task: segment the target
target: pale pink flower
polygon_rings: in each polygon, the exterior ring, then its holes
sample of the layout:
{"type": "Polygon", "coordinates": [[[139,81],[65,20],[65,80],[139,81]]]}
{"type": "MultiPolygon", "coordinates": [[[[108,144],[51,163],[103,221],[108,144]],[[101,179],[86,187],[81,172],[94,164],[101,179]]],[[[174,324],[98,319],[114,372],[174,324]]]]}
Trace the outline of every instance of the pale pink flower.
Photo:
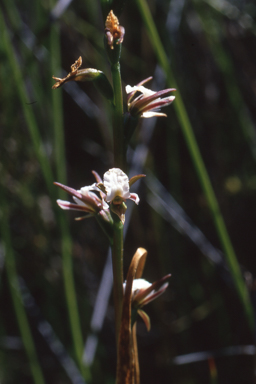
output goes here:
{"type": "Polygon", "coordinates": [[[171,88],[155,92],[145,87],[142,85],[152,79],[152,77],[149,77],[141,82],[135,86],[126,85],[126,92],[128,95],[128,110],[132,116],[136,117],[137,116],[144,118],[149,118],[155,116],[167,116],[166,114],[159,112],[160,108],[167,106],[172,103],[176,96],[172,96],[162,97],[176,90],[171,88]]]}

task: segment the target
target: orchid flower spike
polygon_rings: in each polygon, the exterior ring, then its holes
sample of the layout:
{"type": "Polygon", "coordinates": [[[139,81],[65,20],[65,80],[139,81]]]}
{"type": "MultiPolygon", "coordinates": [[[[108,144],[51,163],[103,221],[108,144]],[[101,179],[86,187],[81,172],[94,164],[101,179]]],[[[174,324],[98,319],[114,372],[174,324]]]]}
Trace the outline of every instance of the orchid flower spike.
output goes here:
{"type": "Polygon", "coordinates": [[[173,102],[175,98],[175,96],[162,97],[177,89],[171,88],[155,92],[144,87],[145,83],[152,79],[152,77],[149,77],[135,86],[126,85],[126,92],[128,96],[128,110],[133,117],[137,117],[148,118],[155,116],[167,116],[166,114],[159,112],[159,108],[167,106],[173,102]]]}

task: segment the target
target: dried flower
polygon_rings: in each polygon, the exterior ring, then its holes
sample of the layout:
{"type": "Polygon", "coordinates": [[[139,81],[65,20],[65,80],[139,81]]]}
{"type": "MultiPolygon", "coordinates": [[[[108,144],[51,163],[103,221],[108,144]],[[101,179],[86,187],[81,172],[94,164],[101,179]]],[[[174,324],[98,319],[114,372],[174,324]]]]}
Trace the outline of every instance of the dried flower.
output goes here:
{"type": "Polygon", "coordinates": [[[57,82],[52,86],[53,90],[61,86],[65,83],[71,81],[79,81],[83,82],[88,81],[92,81],[97,88],[107,99],[112,100],[113,98],[113,89],[104,73],[101,71],[93,68],[79,69],[82,64],[82,60],[81,55],[76,62],[71,65],[71,71],[66,77],[62,78],[58,78],[53,76],[53,79],[57,82]]]}
{"type": "Polygon", "coordinates": [[[108,15],[105,24],[105,32],[107,39],[108,44],[112,50],[113,48],[114,50],[114,43],[119,44],[123,42],[125,31],[124,27],[120,26],[118,18],[114,15],[113,11],[111,10],[108,15]]]}
{"type": "Polygon", "coordinates": [[[155,116],[167,116],[167,115],[157,111],[162,107],[166,106],[172,103],[176,96],[170,96],[162,98],[162,96],[169,94],[171,92],[175,91],[175,89],[171,88],[155,92],[151,90],[144,87],[143,85],[147,82],[153,78],[149,77],[133,87],[129,85],[126,86],[126,92],[128,95],[128,110],[132,116],[137,117],[149,118],[155,116]]]}
{"type": "Polygon", "coordinates": [[[75,63],[71,65],[71,72],[64,78],[58,78],[53,76],[53,79],[57,82],[51,88],[55,89],[59,87],[65,83],[69,81],[81,81],[92,80],[100,71],[91,68],[85,69],[80,70],[79,68],[81,67],[82,63],[82,57],[80,56],[75,62],[75,63]]]}

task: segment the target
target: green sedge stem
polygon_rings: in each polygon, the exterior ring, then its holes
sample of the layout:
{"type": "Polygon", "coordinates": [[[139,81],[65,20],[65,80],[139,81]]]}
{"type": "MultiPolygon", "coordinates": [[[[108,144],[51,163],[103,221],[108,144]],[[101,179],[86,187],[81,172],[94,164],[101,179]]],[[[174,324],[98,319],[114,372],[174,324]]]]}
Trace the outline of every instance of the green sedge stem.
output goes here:
{"type": "MultiPolygon", "coordinates": [[[[123,225],[117,215],[113,213],[113,219],[114,223],[113,228],[112,261],[113,269],[113,290],[114,294],[115,316],[116,340],[117,346],[118,344],[122,310],[123,290],[123,225]]],[[[113,131],[114,153],[114,167],[124,170],[124,160],[125,162],[124,148],[123,113],[123,103],[122,84],[121,79],[119,58],[113,61],[111,66],[113,85],[114,95],[113,118],[113,131]]],[[[119,51],[119,56],[120,58],[121,46],[116,47],[119,51]]]]}
{"type": "Polygon", "coordinates": [[[116,214],[113,214],[114,225],[114,229],[112,251],[113,278],[114,303],[115,307],[115,319],[116,337],[116,341],[118,344],[120,326],[121,320],[122,309],[123,291],[123,225],[122,223],[116,214]]]}
{"type": "Polygon", "coordinates": [[[73,273],[73,265],[71,256],[72,252],[72,242],[70,238],[69,232],[66,221],[63,216],[63,218],[60,222],[62,238],[62,256],[63,272],[65,293],[67,304],[69,318],[74,347],[75,356],[79,368],[83,376],[87,380],[91,380],[91,375],[89,369],[83,365],[82,361],[83,349],[83,341],[77,303],[76,297],[74,280],[73,273]]]}
{"type": "MultiPolygon", "coordinates": [[[[217,232],[223,248],[225,257],[230,269],[237,292],[243,306],[250,327],[254,330],[254,318],[252,306],[250,302],[248,292],[244,283],[240,269],[222,216],[208,175],[199,150],[185,107],[183,103],[182,98],[177,90],[174,106],[193,162],[200,182],[208,202],[213,218],[217,232]]],[[[174,77],[167,57],[148,6],[145,0],[137,0],[137,4],[144,22],[157,57],[159,62],[166,74],[168,86],[176,87],[174,77]]]]}
{"type": "Polygon", "coordinates": [[[114,152],[114,166],[123,170],[124,170],[124,143],[123,120],[123,104],[122,85],[120,71],[120,63],[118,62],[111,66],[114,94],[114,99],[113,122],[113,130],[114,152]]]}

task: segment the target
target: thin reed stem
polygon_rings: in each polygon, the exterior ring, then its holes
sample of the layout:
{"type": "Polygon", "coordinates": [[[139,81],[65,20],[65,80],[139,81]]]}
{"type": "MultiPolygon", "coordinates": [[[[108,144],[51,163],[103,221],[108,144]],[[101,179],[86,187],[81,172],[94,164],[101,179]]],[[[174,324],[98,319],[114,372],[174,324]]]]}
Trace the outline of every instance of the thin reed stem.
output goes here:
{"type": "MultiPolygon", "coordinates": [[[[123,225],[117,215],[113,213],[113,219],[114,223],[113,230],[112,258],[113,272],[113,287],[115,311],[116,344],[118,344],[122,310],[123,292],[123,225]]],[[[114,154],[114,167],[124,170],[125,166],[124,142],[123,121],[123,101],[122,86],[120,68],[120,63],[117,61],[111,65],[114,95],[113,118],[113,132],[114,154]]],[[[121,51],[121,47],[118,47],[121,51]]]]}
{"type": "MultiPolygon", "coordinates": [[[[83,366],[82,360],[83,348],[83,340],[81,327],[78,310],[73,272],[72,253],[72,242],[70,235],[67,221],[62,212],[58,212],[58,216],[61,234],[61,241],[63,269],[64,284],[67,307],[76,360],[81,372],[86,379],[90,379],[90,372],[88,367],[83,366]]],[[[64,133],[63,120],[62,97],[62,92],[52,92],[53,116],[54,146],[55,160],[57,179],[61,183],[66,184],[66,163],[65,150],[64,133]]],[[[51,27],[51,72],[56,73],[60,68],[60,40],[58,27],[56,24],[51,27]]],[[[61,198],[65,198],[66,193],[60,189],[61,198]]]]}
{"type": "Polygon", "coordinates": [[[30,367],[33,378],[35,384],[45,384],[43,375],[37,356],[37,354],[30,328],[26,312],[24,308],[20,291],[14,253],[12,245],[8,215],[8,206],[1,190],[0,194],[1,198],[0,200],[2,204],[1,210],[2,216],[1,214],[0,227],[1,235],[5,251],[5,265],[9,286],[17,321],[19,327],[22,340],[29,362],[30,367]]]}
{"type": "Polygon", "coordinates": [[[125,168],[124,159],[125,161],[124,147],[124,143],[123,120],[123,102],[122,87],[120,69],[120,62],[112,64],[111,68],[112,74],[114,94],[114,98],[113,121],[113,131],[114,153],[114,166],[121,169],[125,171],[124,166],[125,168]]]}
{"type": "MultiPolygon", "coordinates": [[[[245,311],[249,325],[253,330],[254,326],[254,319],[253,310],[245,284],[243,280],[239,265],[237,261],[233,247],[231,242],[216,198],[208,175],[199,150],[188,116],[179,91],[177,91],[174,105],[183,133],[185,139],[200,183],[206,197],[220,241],[222,245],[225,257],[230,269],[237,292],[245,311]]],[[[168,86],[176,87],[174,77],[168,60],[154,22],[146,1],[144,0],[136,0],[137,4],[146,27],[158,60],[166,75],[168,86]]]]}
{"type": "Polygon", "coordinates": [[[114,304],[115,306],[115,319],[116,339],[116,343],[118,343],[119,334],[121,319],[122,310],[123,294],[123,225],[119,218],[114,213],[113,217],[114,223],[114,230],[112,250],[113,279],[114,304]]]}

